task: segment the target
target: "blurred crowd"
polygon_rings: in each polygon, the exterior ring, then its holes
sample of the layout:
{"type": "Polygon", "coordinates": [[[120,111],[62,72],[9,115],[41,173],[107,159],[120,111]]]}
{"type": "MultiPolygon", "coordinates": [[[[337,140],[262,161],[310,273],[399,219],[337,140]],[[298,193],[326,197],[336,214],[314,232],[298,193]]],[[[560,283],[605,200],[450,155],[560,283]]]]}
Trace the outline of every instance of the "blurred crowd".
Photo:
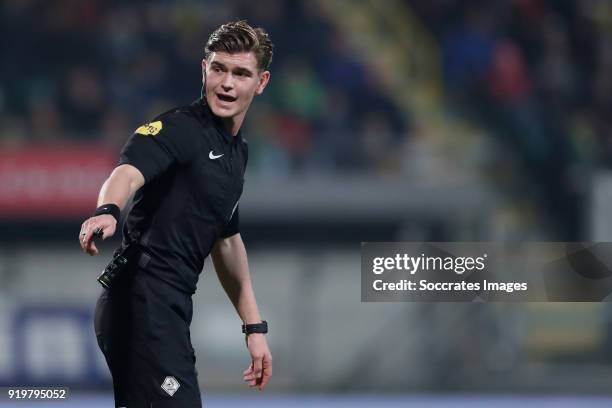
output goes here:
{"type": "Polygon", "coordinates": [[[501,136],[508,151],[507,157],[511,157],[525,168],[527,175],[520,178],[524,194],[530,184],[547,209],[563,222],[579,224],[577,216],[581,196],[588,190],[593,169],[609,166],[612,158],[612,78],[609,74],[612,70],[612,2],[597,0],[550,0],[472,1],[450,0],[416,1],[410,2],[438,39],[441,48],[447,96],[469,116],[501,136]]]}
{"type": "Polygon", "coordinates": [[[97,142],[120,146],[137,126],[171,107],[189,104],[200,96],[203,48],[210,32],[222,23],[239,18],[267,29],[275,45],[270,86],[252,107],[244,133],[251,147],[250,171],[280,176],[313,171],[366,171],[384,169],[384,159],[406,133],[407,122],[367,67],[357,59],[330,18],[313,2],[272,0],[219,2],[215,1],[142,1],[60,0],[51,2],[40,0],[7,0],[2,2],[0,20],[2,63],[0,67],[0,124],[2,144],[77,142],[97,142]]]}
{"type": "MultiPolygon", "coordinates": [[[[200,96],[201,76],[200,63],[206,38],[221,23],[239,18],[268,30],[275,45],[271,84],[252,106],[244,131],[251,149],[250,172],[277,177],[317,172],[392,173],[402,169],[403,156],[413,134],[409,111],[399,109],[380,77],[397,73],[379,71],[351,46],[346,33],[319,3],[306,0],[169,1],[35,0],[6,0],[0,4],[1,59],[0,70],[0,144],[105,143],[119,148],[136,127],[171,107],[190,103],[200,96]]],[[[404,0],[438,41],[446,101],[463,115],[498,137],[502,147],[498,160],[522,171],[514,180],[518,193],[540,201],[556,220],[578,227],[580,199],[587,191],[592,170],[608,166],[612,157],[612,80],[608,74],[612,67],[612,1],[596,0],[404,0]]]]}

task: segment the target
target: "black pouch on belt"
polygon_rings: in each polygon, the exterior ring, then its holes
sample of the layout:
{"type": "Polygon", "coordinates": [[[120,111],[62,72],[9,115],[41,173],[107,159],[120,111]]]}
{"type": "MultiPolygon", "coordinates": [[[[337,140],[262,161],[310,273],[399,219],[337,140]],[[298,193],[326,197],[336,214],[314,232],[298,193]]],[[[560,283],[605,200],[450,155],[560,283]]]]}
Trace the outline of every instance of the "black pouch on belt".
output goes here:
{"type": "Polygon", "coordinates": [[[123,274],[136,261],[139,254],[141,253],[139,245],[135,243],[131,243],[126,246],[123,246],[116,250],[111,260],[97,279],[98,282],[106,289],[110,289],[114,283],[118,280],[119,276],[123,274]]]}

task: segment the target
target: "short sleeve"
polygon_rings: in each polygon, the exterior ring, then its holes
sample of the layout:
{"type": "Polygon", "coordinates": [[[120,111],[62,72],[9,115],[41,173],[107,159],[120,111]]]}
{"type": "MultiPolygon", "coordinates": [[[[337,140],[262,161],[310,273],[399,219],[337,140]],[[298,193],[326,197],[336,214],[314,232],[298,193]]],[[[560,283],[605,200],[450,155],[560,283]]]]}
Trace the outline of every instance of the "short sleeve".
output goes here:
{"type": "Polygon", "coordinates": [[[239,225],[239,210],[238,206],[237,206],[232,215],[230,221],[229,221],[221,235],[222,238],[227,238],[240,232],[239,225]]]}
{"type": "Polygon", "coordinates": [[[178,112],[163,116],[136,129],[121,151],[119,164],[130,164],[140,170],[147,182],[163,173],[174,163],[183,164],[192,160],[197,150],[197,132],[194,128],[194,119],[183,113],[178,112]]]}

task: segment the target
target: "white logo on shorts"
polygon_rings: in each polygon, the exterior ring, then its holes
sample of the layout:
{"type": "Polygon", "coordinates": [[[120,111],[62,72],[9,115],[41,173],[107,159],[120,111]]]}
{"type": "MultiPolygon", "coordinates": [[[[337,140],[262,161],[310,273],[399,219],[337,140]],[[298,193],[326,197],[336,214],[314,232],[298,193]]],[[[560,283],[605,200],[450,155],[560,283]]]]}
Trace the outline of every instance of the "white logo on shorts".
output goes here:
{"type": "Polygon", "coordinates": [[[165,392],[171,396],[173,396],[180,386],[179,382],[172,376],[167,376],[161,386],[161,387],[165,392]]]}

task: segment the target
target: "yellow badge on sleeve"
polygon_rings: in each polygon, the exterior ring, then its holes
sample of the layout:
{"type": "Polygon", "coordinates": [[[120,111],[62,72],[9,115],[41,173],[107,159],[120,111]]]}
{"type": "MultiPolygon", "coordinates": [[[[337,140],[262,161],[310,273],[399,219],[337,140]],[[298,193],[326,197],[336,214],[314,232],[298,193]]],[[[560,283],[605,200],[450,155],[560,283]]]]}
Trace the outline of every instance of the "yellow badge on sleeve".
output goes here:
{"type": "Polygon", "coordinates": [[[151,122],[143,125],[137,128],[135,132],[135,133],[147,136],[154,136],[158,134],[161,130],[163,126],[162,122],[160,121],[154,121],[156,122],[151,122]]]}

